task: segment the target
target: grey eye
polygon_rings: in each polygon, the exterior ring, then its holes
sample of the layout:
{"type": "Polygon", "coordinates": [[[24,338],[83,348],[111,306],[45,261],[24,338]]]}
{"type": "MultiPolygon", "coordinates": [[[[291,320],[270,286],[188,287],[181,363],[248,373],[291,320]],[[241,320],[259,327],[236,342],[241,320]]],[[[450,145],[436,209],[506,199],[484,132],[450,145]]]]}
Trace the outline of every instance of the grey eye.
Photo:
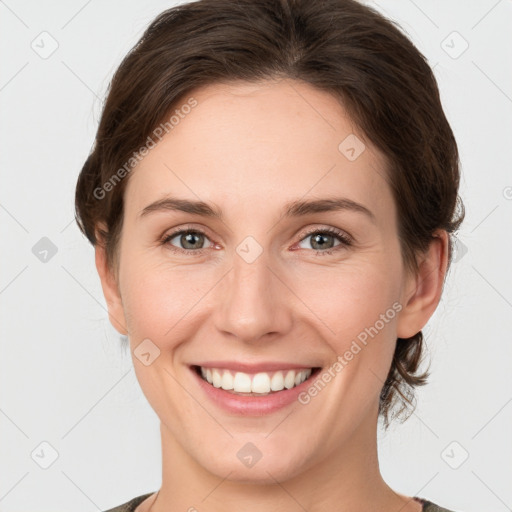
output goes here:
{"type": "Polygon", "coordinates": [[[205,234],[198,231],[187,230],[184,230],[173,233],[166,238],[164,242],[169,244],[182,250],[200,250],[204,248],[203,246],[206,240],[208,240],[205,234]],[[176,244],[172,243],[177,240],[176,244]]]}

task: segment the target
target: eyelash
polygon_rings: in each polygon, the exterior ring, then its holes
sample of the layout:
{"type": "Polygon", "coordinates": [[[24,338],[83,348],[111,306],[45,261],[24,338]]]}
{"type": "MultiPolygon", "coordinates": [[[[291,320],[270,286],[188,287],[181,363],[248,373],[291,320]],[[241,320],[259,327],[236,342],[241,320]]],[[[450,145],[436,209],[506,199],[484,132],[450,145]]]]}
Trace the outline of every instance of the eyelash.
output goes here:
{"type": "MultiPolygon", "coordinates": [[[[349,236],[334,228],[315,228],[306,232],[300,240],[303,241],[304,239],[317,234],[326,234],[326,233],[335,237],[340,241],[340,244],[330,249],[324,250],[316,250],[312,249],[316,254],[318,256],[331,255],[341,249],[352,246],[353,242],[349,236]]],[[[206,249],[190,250],[183,249],[173,246],[169,242],[178,235],[189,234],[196,234],[203,235],[208,238],[205,232],[199,229],[193,228],[195,229],[183,229],[177,230],[165,236],[164,237],[161,242],[162,245],[167,245],[171,251],[178,253],[183,253],[190,255],[201,256],[206,249]]]]}
{"type": "Polygon", "coordinates": [[[333,236],[339,240],[340,244],[330,249],[324,250],[313,250],[317,256],[331,255],[337,251],[352,246],[352,240],[350,237],[339,230],[334,228],[313,228],[304,234],[300,241],[316,234],[328,234],[333,236]]]}

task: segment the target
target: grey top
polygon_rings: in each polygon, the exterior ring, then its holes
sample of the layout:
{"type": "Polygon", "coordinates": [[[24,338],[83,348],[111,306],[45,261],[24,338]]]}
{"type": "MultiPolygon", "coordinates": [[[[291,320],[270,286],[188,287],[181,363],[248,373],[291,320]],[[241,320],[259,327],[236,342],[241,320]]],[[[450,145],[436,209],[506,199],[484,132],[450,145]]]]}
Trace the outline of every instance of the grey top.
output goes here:
{"type": "MultiPolygon", "coordinates": [[[[134,498],[129,501],[114,508],[112,508],[103,512],[134,512],[135,508],[147,498],[156,492],[155,491],[134,498]]],[[[442,507],[423,498],[417,497],[412,498],[422,504],[423,508],[422,509],[423,512],[456,512],[442,507]]]]}

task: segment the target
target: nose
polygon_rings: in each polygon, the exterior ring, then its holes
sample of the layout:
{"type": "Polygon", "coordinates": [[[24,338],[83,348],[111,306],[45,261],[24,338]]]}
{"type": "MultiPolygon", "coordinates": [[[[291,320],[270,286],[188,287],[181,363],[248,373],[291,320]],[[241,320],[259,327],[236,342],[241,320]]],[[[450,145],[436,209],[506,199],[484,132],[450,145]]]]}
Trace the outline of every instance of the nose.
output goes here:
{"type": "Polygon", "coordinates": [[[235,253],[232,270],[226,274],[217,290],[218,299],[214,314],[214,321],[217,329],[225,335],[230,335],[240,341],[252,344],[265,339],[283,336],[291,329],[293,318],[292,312],[293,302],[293,294],[285,284],[285,280],[277,268],[273,268],[264,252],[254,261],[249,263],[235,253]]]}

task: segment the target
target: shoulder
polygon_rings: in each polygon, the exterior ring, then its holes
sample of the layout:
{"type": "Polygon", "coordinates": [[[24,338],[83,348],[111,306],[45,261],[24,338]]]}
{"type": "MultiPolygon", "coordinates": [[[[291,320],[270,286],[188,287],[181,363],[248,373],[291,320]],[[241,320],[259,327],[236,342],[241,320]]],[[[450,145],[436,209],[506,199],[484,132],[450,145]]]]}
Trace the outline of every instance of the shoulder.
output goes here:
{"type": "MultiPolygon", "coordinates": [[[[134,512],[135,508],[147,498],[155,492],[151,492],[134,498],[120,505],[103,512],[134,512]]],[[[457,512],[452,510],[442,507],[437,504],[430,501],[424,498],[415,497],[416,500],[420,502],[423,506],[422,512],[457,512]]]]}
{"type": "Polygon", "coordinates": [[[415,497],[415,499],[421,503],[423,505],[422,512],[457,512],[450,509],[447,509],[443,507],[424,498],[415,497]]]}
{"type": "Polygon", "coordinates": [[[154,493],[155,492],[151,492],[134,498],[127,502],[113,508],[111,508],[103,512],[133,512],[137,506],[154,493]]]}

